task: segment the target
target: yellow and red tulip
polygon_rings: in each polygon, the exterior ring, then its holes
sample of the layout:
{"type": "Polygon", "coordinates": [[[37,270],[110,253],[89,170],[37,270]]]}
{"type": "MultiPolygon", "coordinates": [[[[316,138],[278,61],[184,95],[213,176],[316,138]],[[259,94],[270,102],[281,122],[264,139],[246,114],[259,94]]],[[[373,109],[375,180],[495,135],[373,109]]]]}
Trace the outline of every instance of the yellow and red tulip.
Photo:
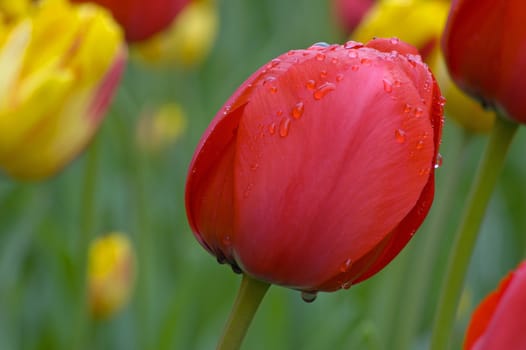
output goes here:
{"type": "Polygon", "coordinates": [[[45,0],[36,5],[25,15],[5,25],[0,34],[0,119],[0,169],[17,179],[42,179],[59,171],[83,150],[99,127],[123,70],[126,53],[120,29],[105,10],[92,4],[72,5],[62,0],[45,0]]]}

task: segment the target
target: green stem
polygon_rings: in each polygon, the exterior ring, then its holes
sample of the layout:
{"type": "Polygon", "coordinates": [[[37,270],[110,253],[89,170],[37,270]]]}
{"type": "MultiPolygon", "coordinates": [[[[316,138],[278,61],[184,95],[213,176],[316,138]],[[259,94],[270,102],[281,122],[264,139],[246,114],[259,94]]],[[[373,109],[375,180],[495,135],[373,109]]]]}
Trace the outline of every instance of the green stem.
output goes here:
{"type": "Polygon", "coordinates": [[[244,274],[242,280],[233,308],[217,347],[217,350],[233,350],[240,349],[243,340],[247,330],[260,304],[270,285],[270,284],[252,278],[244,274]]]}
{"type": "Polygon", "coordinates": [[[455,242],[449,259],[447,271],[440,295],[431,342],[431,350],[443,350],[448,349],[458,304],[467,270],[481,224],[490,198],[502,168],[509,147],[518,128],[518,124],[513,123],[500,116],[497,119],[488,144],[477,172],[466,206],[461,224],[455,236],[455,242]]]}
{"type": "Polygon", "coordinates": [[[77,254],[78,260],[77,264],[78,278],[78,295],[79,299],[78,304],[77,327],[74,341],[75,349],[79,349],[86,348],[85,343],[90,332],[90,318],[88,314],[87,271],[88,249],[91,238],[94,232],[94,227],[96,214],[95,209],[95,191],[97,179],[98,157],[98,147],[95,139],[87,152],[87,157],[85,165],[81,204],[81,223],[79,239],[77,249],[77,254]]]}
{"type": "Polygon", "coordinates": [[[446,172],[446,179],[441,188],[442,197],[437,201],[435,209],[430,218],[428,229],[414,251],[411,260],[419,263],[410,265],[407,272],[411,278],[411,282],[403,293],[403,301],[400,308],[404,314],[404,321],[399,324],[394,335],[394,349],[406,350],[410,348],[417,332],[417,328],[421,319],[421,311],[429,291],[427,287],[433,275],[434,266],[438,251],[437,247],[440,245],[440,241],[444,236],[444,223],[450,212],[455,197],[459,179],[460,179],[469,143],[472,138],[472,134],[464,130],[461,135],[460,145],[452,153],[451,166],[446,165],[442,170],[446,172]]]}

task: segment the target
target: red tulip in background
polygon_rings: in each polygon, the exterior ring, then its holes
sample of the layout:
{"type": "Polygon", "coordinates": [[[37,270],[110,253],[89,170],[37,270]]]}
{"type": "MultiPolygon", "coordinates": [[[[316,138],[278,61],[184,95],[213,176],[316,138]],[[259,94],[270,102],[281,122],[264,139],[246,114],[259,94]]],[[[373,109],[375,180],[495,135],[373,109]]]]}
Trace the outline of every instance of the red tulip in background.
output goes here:
{"type": "Polygon", "coordinates": [[[120,0],[71,0],[74,2],[94,2],[109,9],[119,24],[124,28],[126,39],[131,42],[146,40],[157,33],[168,27],[173,20],[190,0],[128,0],[124,1],[120,0]]]}
{"type": "Polygon", "coordinates": [[[412,47],[396,39],[378,39],[365,44],[349,42],[345,46],[320,44],[305,50],[292,50],[263,66],[241,85],[216,116],[200,141],[190,167],[186,190],[186,205],[189,222],[199,242],[220,261],[257,279],[307,292],[330,291],[348,287],[373,275],[393,259],[411,238],[430,208],[434,191],[434,170],[441,136],[443,99],[431,73],[412,47]]]}
{"type": "Polygon", "coordinates": [[[464,346],[465,350],[516,349],[526,349],[526,338],[524,334],[524,326],[526,322],[526,262],[522,262],[517,269],[506,276],[501,282],[497,290],[487,296],[473,313],[468,329],[464,346]]]}
{"type": "Polygon", "coordinates": [[[351,33],[358,25],[361,22],[362,18],[373,5],[375,2],[375,0],[334,0],[334,8],[335,16],[339,21],[341,26],[347,34],[351,33]]]}
{"type": "Polygon", "coordinates": [[[486,104],[504,111],[507,116],[521,123],[526,123],[526,100],[523,95],[526,89],[526,26],[523,22],[526,17],[526,1],[519,0],[496,1],[492,0],[457,0],[452,2],[451,10],[443,37],[443,49],[448,68],[454,80],[466,91],[486,104]]]}

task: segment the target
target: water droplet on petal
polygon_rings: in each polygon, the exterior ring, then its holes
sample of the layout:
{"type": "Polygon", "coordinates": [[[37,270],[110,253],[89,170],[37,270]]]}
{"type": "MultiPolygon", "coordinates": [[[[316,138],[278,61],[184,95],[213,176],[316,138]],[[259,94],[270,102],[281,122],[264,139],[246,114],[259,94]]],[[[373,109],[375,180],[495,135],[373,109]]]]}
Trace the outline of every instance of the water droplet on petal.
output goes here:
{"type": "Polygon", "coordinates": [[[276,130],[276,125],[274,122],[270,124],[268,128],[270,134],[273,135],[275,134],[276,130]]]}
{"type": "Polygon", "coordinates": [[[304,301],[308,303],[312,303],[316,299],[317,295],[317,292],[307,292],[303,291],[302,293],[301,291],[301,296],[304,301]]]}
{"type": "Polygon", "coordinates": [[[276,86],[271,86],[270,85],[269,90],[271,93],[276,93],[278,90],[276,86]]]}
{"type": "Polygon", "coordinates": [[[335,78],[337,83],[338,82],[339,82],[343,80],[344,76],[342,73],[338,73],[340,74],[337,74],[335,78]]]}
{"type": "Polygon", "coordinates": [[[416,148],[417,150],[421,150],[424,146],[424,142],[423,140],[419,140],[417,143],[416,148]]]}
{"type": "Polygon", "coordinates": [[[351,68],[352,71],[358,71],[359,67],[358,65],[353,65],[351,68]]]}
{"type": "Polygon", "coordinates": [[[404,106],[403,112],[405,113],[409,113],[412,109],[412,106],[409,104],[407,102],[404,106]]]}
{"type": "Polygon", "coordinates": [[[331,63],[333,64],[337,64],[339,62],[338,58],[335,57],[331,59],[331,63]]]}
{"type": "Polygon", "coordinates": [[[349,258],[345,260],[340,267],[340,271],[343,273],[348,272],[350,269],[352,265],[352,260],[349,258]]]}
{"type": "Polygon", "coordinates": [[[347,281],[345,282],[344,282],[341,284],[341,288],[343,289],[347,289],[346,290],[350,288],[352,285],[352,281],[347,281]]]}
{"type": "Polygon", "coordinates": [[[281,137],[285,137],[287,136],[289,132],[291,119],[289,118],[283,118],[280,123],[279,128],[279,134],[281,137]]]}
{"type": "Polygon", "coordinates": [[[361,64],[366,65],[367,65],[371,64],[371,60],[367,58],[362,58],[360,61],[361,64]]]}
{"type": "Polygon", "coordinates": [[[314,90],[316,85],[316,82],[315,81],[311,79],[312,80],[308,80],[305,85],[309,90],[314,90]]]}
{"type": "Polygon", "coordinates": [[[320,78],[324,79],[325,78],[327,77],[328,73],[326,70],[322,70],[320,73],[320,78]]]}
{"type": "Polygon", "coordinates": [[[291,114],[293,118],[298,119],[303,115],[304,109],[304,103],[300,101],[293,107],[291,114]]]}
{"type": "Polygon", "coordinates": [[[272,59],[270,63],[270,67],[274,67],[278,66],[281,62],[281,60],[277,58],[273,59],[272,59]]]}
{"type": "Polygon", "coordinates": [[[348,57],[351,58],[358,58],[358,53],[355,51],[353,50],[349,52],[348,57]]]}
{"type": "Polygon", "coordinates": [[[405,135],[405,131],[401,129],[396,129],[394,133],[396,141],[399,143],[404,143],[405,141],[406,136],[405,135]]]}
{"type": "Polygon", "coordinates": [[[330,92],[335,90],[336,86],[332,83],[326,82],[316,89],[316,90],[313,94],[314,99],[316,100],[320,100],[324,97],[330,92]]]}
{"type": "Polygon", "coordinates": [[[318,42],[311,45],[311,48],[316,47],[321,47],[323,48],[328,47],[331,45],[325,42],[318,42]]]}
{"type": "Polygon", "coordinates": [[[385,79],[383,79],[383,87],[385,92],[390,93],[392,92],[392,84],[389,80],[385,79]]]}
{"type": "Polygon", "coordinates": [[[320,61],[324,61],[326,56],[324,53],[319,52],[319,54],[318,52],[315,56],[316,60],[320,61]]]}
{"type": "Polygon", "coordinates": [[[423,108],[419,107],[416,107],[415,110],[415,117],[419,118],[420,117],[422,116],[424,112],[423,108]]]}
{"type": "Polygon", "coordinates": [[[282,110],[278,110],[276,113],[276,115],[279,116],[277,117],[282,116],[283,112],[282,110]]]}
{"type": "Polygon", "coordinates": [[[352,41],[348,41],[344,44],[344,48],[346,49],[350,49],[363,47],[363,44],[355,41],[350,40],[352,41]]]}
{"type": "Polygon", "coordinates": [[[434,168],[437,169],[441,167],[443,162],[443,158],[441,154],[439,152],[437,155],[436,161],[434,165],[434,168]]]}

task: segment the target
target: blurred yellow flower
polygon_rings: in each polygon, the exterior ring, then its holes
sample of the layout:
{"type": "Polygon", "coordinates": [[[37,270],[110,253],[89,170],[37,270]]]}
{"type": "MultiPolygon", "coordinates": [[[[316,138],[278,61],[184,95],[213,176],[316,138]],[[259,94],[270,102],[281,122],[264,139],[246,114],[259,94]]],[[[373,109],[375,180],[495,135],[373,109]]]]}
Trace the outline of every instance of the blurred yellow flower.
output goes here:
{"type": "Polygon", "coordinates": [[[0,19],[8,20],[15,19],[23,15],[27,14],[31,6],[32,0],[0,0],[0,19]]]}
{"type": "Polygon", "coordinates": [[[181,11],[171,24],[169,28],[157,34],[150,39],[144,42],[138,43],[133,46],[133,53],[145,61],[150,63],[162,65],[175,65],[190,66],[199,64],[207,55],[211,49],[216,35],[218,23],[218,17],[216,5],[214,0],[193,0],[181,11]]]}
{"type": "Polygon", "coordinates": [[[176,142],[182,136],[186,129],[187,121],[184,113],[182,109],[178,104],[172,103],[161,105],[157,110],[152,113],[148,112],[142,116],[137,125],[137,138],[139,146],[146,151],[157,152],[176,142]]]}
{"type": "Polygon", "coordinates": [[[490,132],[495,118],[494,112],[484,110],[480,105],[458,89],[449,76],[440,51],[440,38],[447,19],[450,5],[449,1],[441,0],[383,0],[378,2],[370,9],[352,35],[353,40],[367,42],[373,37],[397,37],[417,47],[425,60],[435,74],[437,80],[446,99],[445,114],[471,132],[490,132]]]}
{"type": "Polygon", "coordinates": [[[0,32],[0,169],[12,176],[21,179],[40,179],[56,173],[81,151],[92,137],[102,119],[123,70],[126,52],[121,31],[106,11],[94,5],[71,5],[63,0],[43,0],[32,8],[27,15],[7,24],[0,32]]]}
{"type": "Polygon", "coordinates": [[[89,303],[92,316],[97,319],[101,319],[106,318],[114,314],[124,307],[128,302],[132,293],[135,277],[135,258],[131,243],[127,236],[118,232],[114,232],[94,240],[90,246],[88,260],[88,271],[89,303]]]}

